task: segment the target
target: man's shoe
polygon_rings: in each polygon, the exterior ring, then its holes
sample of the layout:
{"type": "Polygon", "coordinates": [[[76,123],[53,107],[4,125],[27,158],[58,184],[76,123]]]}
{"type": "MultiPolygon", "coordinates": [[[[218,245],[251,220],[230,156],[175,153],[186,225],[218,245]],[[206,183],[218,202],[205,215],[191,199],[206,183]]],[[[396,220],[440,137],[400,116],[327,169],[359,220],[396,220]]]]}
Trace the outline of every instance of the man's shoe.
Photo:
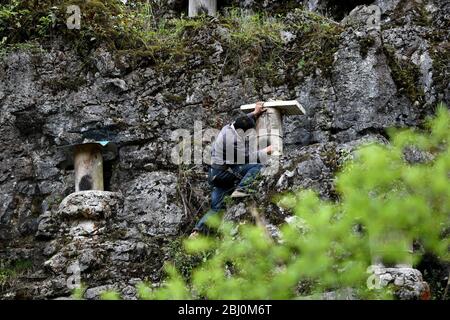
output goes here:
{"type": "Polygon", "coordinates": [[[231,198],[243,198],[248,197],[251,195],[246,193],[241,190],[236,190],[231,194],[231,198]]]}
{"type": "Polygon", "coordinates": [[[189,239],[194,239],[200,236],[200,233],[199,232],[195,230],[196,231],[194,231],[190,234],[189,239]]]}

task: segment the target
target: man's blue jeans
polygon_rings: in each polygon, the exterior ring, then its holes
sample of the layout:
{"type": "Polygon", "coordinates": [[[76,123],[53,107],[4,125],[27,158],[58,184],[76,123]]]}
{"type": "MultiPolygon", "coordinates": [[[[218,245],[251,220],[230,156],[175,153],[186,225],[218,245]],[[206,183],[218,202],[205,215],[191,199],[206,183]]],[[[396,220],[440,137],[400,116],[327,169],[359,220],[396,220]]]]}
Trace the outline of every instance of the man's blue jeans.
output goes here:
{"type": "MultiPolygon", "coordinates": [[[[244,164],[240,165],[231,165],[230,167],[236,176],[240,176],[243,178],[238,182],[237,186],[228,186],[224,187],[216,186],[211,185],[212,189],[211,198],[211,208],[201,219],[195,226],[194,230],[202,232],[207,232],[206,222],[209,217],[216,214],[225,208],[224,202],[224,198],[232,193],[236,188],[241,189],[245,191],[248,187],[254,180],[255,176],[261,171],[262,165],[260,164],[244,164]]],[[[218,169],[210,168],[210,176],[214,176],[223,174],[227,175],[231,175],[231,173],[218,169]]]]}

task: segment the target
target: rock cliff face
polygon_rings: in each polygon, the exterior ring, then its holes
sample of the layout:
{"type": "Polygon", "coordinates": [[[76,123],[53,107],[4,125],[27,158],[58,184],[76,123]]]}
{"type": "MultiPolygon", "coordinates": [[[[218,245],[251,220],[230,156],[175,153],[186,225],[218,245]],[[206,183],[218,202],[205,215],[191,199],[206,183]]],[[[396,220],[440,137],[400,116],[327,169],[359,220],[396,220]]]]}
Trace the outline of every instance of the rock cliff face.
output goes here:
{"type": "MultiPolygon", "coordinates": [[[[450,4],[443,0],[354,1],[354,7],[339,7],[338,1],[228,1],[251,10],[285,10],[287,23],[298,20],[301,13],[293,9],[302,5],[313,11],[333,10],[335,19],[346,16],[341,22],[329,22],[339,28],[338,41],[327,73],[318,65],[309,73],[291,75],[288,69],[277,70],[278,81],[267,81],[261,77],[223,72],[228,55],[221,44],[228,31],[218,24],[197,34],[191,39],[193,49],[197,43],[208,49],[209,56],[198,55],[189,62],[192,68],[177,68],[176,64],[165,70],[152,65],[133,65],[130,60],[100,47],[83,60],[63,42],[57,39],[40,51],[17,50],[2,55],[0,67],[0,258],[3,264],[17,269],[19,274],[0,286],[0,297],[5,298],[54,298],[68,296],[78,280],[88,287],[85,297],[93,300],[104,289],[118,289],[125,298],[135,298],[135,284],[143,280],[159,283],[163,262],[171,257],[171,244],[176,238],[188,234],[197,220],[209,207],[209,190],[203,165],[174,165],[171,159],[173,148],[179,143],[170,136],[174,130],[185,129],[193,135],[195,121],[201,121],[204,129],[219,128],[240,113],[239,106],[254,101],[270,99],[297,99],[305,108],[308,114],[284,119],[286,155],[277,174],[260,182],[261,193],[256,201],[264,206],[267,221],[275,225],[290,215],[270,202],[270,196],[278,192],[307,188],[317,189],[322,197],[334,199],[333,174],[361,142],[375,140],[387,143],[385,128],[420,126],[425,116],[433,114],[434,106],[441,101],[449,103],[449,24],[450,4]],[[105,162],[105,181],[108,192],[88,191],[74,194],[74,171],[63,166],[67,158],[62,147],[85,139],[112,140],[119,146],[118,157],[105,162]]],[[[288,28],[283,34],[285,50],[295,49],[303,35],[288,28]]],[[[247,209],[241,204],[231,204],[227,214],[230,219],[244,219],[247,209]]],[[[183,7],[175,0],[160,7],[167,15],[177,15],[183,7]]]]}

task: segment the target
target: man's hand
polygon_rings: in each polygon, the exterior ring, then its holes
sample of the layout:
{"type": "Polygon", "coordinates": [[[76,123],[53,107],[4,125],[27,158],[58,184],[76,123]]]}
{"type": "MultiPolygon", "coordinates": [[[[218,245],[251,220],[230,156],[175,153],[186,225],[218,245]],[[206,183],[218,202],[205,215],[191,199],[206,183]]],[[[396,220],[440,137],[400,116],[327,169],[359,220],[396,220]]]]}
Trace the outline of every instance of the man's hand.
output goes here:
{"type": "Polygon", "coordinates": [[[273,152],[273,148],[271,145],[267,147],[262,150],[269,155],[271,155],[273,152]]]}
{"type": "Polygon", "coordinates": [[[256,105],[254,112],[253,112],[256,118],[260,117],[259,116],[267,111],[268,110],[264,108],[264,103],[262,102],[257,102],[256,105]]]}

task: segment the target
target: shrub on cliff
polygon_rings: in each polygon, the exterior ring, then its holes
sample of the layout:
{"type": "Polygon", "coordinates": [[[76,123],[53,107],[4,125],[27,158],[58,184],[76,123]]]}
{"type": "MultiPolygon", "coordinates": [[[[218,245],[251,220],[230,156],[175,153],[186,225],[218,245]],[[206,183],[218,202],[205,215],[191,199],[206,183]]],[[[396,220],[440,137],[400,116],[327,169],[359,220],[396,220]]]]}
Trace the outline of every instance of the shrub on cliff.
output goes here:
{"type": "Polygon", "coordinates": [[[376,257],[387,265],[405,262],[412,258],[414,264],[425,251],[434,253],[444,260],[449,260],[449,241],[448,237],[450,208],[450,111],[442,104],[438,109],[436,118],[430,121],[425,133],[413,129],[391,131],[391,145],[372,144],[362,147],[337,177],[336,183],[340,194],[340,202],[334,203],[321,200],[313,191],[304,191],[297,194],[286,195],[276,200],[280,204],[291,208],[295,214],[294,222],[281,226],[280,240],[273,240],[263,227],[249,224],[234,225],[213,220],[212,226],[218,230],[218,237],[204,237],[185,241],[185,251],[194,255],[209,253],[209,258],[194,269],[187,281],[172,264],[167,265],[168,279],[161,288],[154,290],[143,284],[138,288],[142,299],[187,299],[196,298],[219,299],[289,299],[340,288],[354,287],[362,297],[371,298],[389,297],[389,287],[370,291],[367,286],[368,268],[376,257]],[[411,254],[413,241],[416,248],[411,254]]]}

